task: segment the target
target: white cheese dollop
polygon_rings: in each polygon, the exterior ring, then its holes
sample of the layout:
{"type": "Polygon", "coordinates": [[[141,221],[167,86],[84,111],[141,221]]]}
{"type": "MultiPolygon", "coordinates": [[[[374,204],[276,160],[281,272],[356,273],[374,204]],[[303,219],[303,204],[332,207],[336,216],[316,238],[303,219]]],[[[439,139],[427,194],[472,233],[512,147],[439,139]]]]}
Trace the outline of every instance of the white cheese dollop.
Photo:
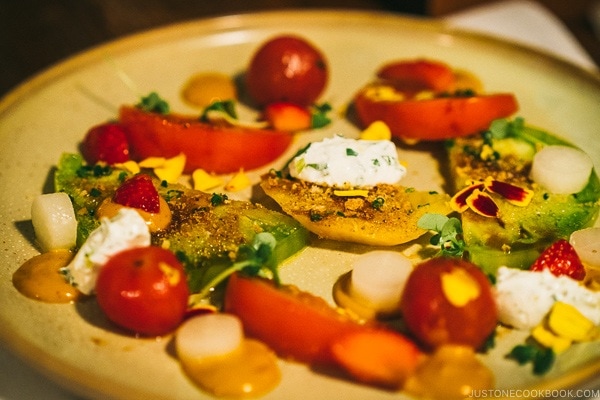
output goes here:
{"type": "Polygon", "coordinates": [[[112,255],[129,248],[149,246],[151,237],[146,221],[133,208],[122,208],[114,218],[103,218],[99,227],[90,234],[73,259],[63,270],[71,283],[84,294],[90,294],[94,290],[99,269],[105,264],[112,255]]]}
{"type": "Polygon", "coordinates": [[[318,184],[336,187],[367,187],[379,184],[396,184],[406,175],[406,168],[399,163],[395,144],[388,140],[370,140],[350,139],[339,136],[329,137],[320,142],[314,142],[303,152],[292,160],[289,167],[291,176],[303,180],[318,184]]]}
{"type": "Polygon", "coordinates": [[[549,270],[537,271],[522,270],[500,266],[497,273],[496,290],[496,300],[498,308],[499,321],[514,328],[524,330],[533,328],[540,323],[550,310],[555,302],[563,302],[571,305],[576,308],[587,318],[595,324],[600,324],[600,293],[592,291],[583,286],[577,281],[567,276],[555,276],[549,270]]]}

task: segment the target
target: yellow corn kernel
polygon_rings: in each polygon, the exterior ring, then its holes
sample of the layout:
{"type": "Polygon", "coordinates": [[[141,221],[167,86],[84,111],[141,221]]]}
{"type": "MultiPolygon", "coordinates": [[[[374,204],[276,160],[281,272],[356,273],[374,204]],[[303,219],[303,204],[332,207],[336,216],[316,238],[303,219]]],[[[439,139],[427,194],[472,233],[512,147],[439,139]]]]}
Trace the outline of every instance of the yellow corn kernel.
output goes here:
{"type": "Polygon", "coordinates": [[[140,172],[140,167],[138,163],[132,160],[130,160],[125,162],[116,164],[115,166],[119,168],[121,168],[133,174],[136,174],[140,172]]]}
{"type": "Polygon", "coordinates": [[[391,140],[391,132],[388,126],[382,121],[375,121],[369,125],[366,129],[362,131],[360,135],[360,139],[365,140],[391,140]]]}
{"type": "Polygon", "coordinates": [[[196,169],[192,174],[193,185],[195,190],[207,191],[208,190],[213,189],[223,184],[223,181],[220,177],[210,174],[204,170],[200,169],[196,169]]]}
{"type": "Polygon", "coordinates": [[[176,156],[165,160],[162,166],[154,168],[154,172],[161,181],[165,181],[169,183],[173,183],[177,181],[182,174],[185,166],[186,160],[186,155],[182,153],[176,156]]]}
{"type": "Polygon", "coordinates": [[[555,334],[575,341],[587,341],[592,339],[595,331],[593,322],[586,317],[575,307],[569,304],[562,302],[556,302],[553,306],[548,317],[548,326],[555,334]]]}
{"type": "Polygon", "coordinates": [[[458,308],[466,305],[470,301],[477,298],[480,294],[480,287],[477,281],[467,272],[461,268],[454,268],[452,271],[442,274],[441,279],[443,293],[450,303],[458,308]]]}
{"type": "Polygon", "coordinates": [[[355,196],[366,197],[368,196],[368,190],[355,189],[353,190],[334,190],[334,195],[341,197],[351,197],[355,196]]]}
{"type": "Polygon", "coordinates": [[[224,189],[227,191],[234,192],[242,190],[246,188],[252,184],[250,180],[243,170],[241,170],[233,176],[229,182],[225,185],[224,189]]]}
{"type": "Polygon", "coordinates": [[[571,346],[572,342],[570,339],[554,334],[553,332],[547,329],[541,324],[532,329],[531,335],[538,343],[547,348],[553,349],[554,353],[559,354],[563,352],[571,346]]]}

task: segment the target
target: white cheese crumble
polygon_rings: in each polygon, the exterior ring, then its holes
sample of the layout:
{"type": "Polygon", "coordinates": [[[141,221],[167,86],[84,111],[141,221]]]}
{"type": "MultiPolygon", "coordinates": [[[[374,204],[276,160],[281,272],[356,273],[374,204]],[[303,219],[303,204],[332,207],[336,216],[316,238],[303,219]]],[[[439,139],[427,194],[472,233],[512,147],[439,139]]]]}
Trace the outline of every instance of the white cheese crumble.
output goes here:
{"type": "Polygon", "coordinates": [[[583,286],[577,281],[567,276],[555,276],[549,270],[537,271],[522,270],[500,266],[497,273],[496,290],[496,300],[498,308],[499,321],[514,328],[523,330],[530,329],[538,325],[548,313],[555,302],[561,302],[569,304],[576,308],[596,325],[600,324],[600,293],[592,291],[583,286]]]}
{"type": "Polygon", "coordinates": [[[303,180],[318,184],[335,187],[368,187],[380,184],[396,184],[406,175],[406,168],[399,163],[395,144],[388,140],[369,140],[351,139],[335,136],[331,138],[325,138],[322,142],[312,142],[306,150],[292,160],[289,167],[291,176],[303,180]]]}
{"type": "Polygon", "coordinates": [[[93,292],[99,270],[108,260],[112,255],[129,248],[150,246],[150,232],[145,220],[133,208],[122,208],[114,218],[102,218],[100,227],[92,231],[71,262],[63,270],[71,283],[84,294],[89,294],[93,292]]]}

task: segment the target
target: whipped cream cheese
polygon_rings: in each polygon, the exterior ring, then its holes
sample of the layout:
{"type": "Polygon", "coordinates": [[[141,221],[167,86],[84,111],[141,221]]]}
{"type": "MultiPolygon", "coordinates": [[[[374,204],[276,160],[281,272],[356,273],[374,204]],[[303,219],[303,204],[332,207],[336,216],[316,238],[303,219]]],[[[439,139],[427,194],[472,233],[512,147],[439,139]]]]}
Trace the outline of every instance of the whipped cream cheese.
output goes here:
{"type": "Polygon", "coordinates": [[[592,291],[583,286],[577,281],[567,276],[556,276],[547,270],[539,271],[522,270],[500,266],[497,273],[496,292],[496,299],[500,321],[517,329],[531,329],[540,323],[555,303],[559,301],[573,306],[587,318],[596,324],[600,324],[600,293],[592,291]]]}
{"type": "Polygon", "coordinates": [[[63,270],[69,281],[83,294],[89,294],[93,292],[99,270],[108,260],[112,255],[129,248],[149,246],[151,238],[149,230],[145,220],[133,208],[123,208],[112,218],[102,218],[101,225],[90,234],[73,259],[63,270]]]}
{"type": "Polygon", "coordinates": [[[397,184],[406,174],[406,168],[399,163],[395,144],[388,140],[365,140],[344,138],[340,136],[335,136],[331,138],[326,138],[320,142],[312,142],[307,149],[293,159],[289,166],[291,176],[303,180],[322,185],[346,188],[369,187],[381,184],[397,184]]]}

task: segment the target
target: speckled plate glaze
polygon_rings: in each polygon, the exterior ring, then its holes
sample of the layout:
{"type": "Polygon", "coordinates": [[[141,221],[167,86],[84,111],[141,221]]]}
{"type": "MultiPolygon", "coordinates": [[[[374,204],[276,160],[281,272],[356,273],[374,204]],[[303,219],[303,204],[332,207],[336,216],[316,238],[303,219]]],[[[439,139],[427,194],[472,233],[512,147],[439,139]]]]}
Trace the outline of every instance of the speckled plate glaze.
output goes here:
{"type": "MultiPolygon", "coordinates": [[[[174,356],[171,338],[137,339],[120,334],[105,321],[93,301],[72,305],[43,304],[21,296],[12,286],[11,275],[24,261],[37,254],[30,218],[30,204],[35,195],[51,190],[51,171],[63,151],[77,151],[77,145],[89,127],[115,116],[118,105],[137,102],[138,96],[157,90],[176,111],[193,112],[180,101],[180,91],[187,78],[197,72],[215,70],[234,75],[242,72],[257,44],[279,33],[297,33],[313,41],[324,51],[330,63],[331,79],[323,99],[342,111],[356,90],[372,78],[375,70],[382,62],[401,58],[432,57],[478,74],[488,91],[514,91],[521,105],[519,113],[531,124],[546,128],[582,146],[596,162],[600,159],[600,142],[597,137],[600,120],[600,78],[565,62],[529,48],[449,28],[440,23],[381,13],[318,10],[240,15],[184,23],[128,37],[87,51],[51,68],[17,88],[0,102],[0,338],[24,359],[72,391],[87,398],[152,399],[195,399],[212,398],[189,383],[174,356]],[[135,90],[121,78],[124,73],[135,86],[135,90]]],[[[482,358],[495,371],[498,389],[555,389],[582,385],[600,370],[600,343],[574,347],[561,357],[552,372],[540,379],[532,376],[529,369],[504,359],[505,354],[522,335],[512,333],[500,336],[494,352],[482,358]]],[[[331,300],[331,287],[339,275],[349,270],[352,258],[370,248],[314,239],[311,246],[282,266],[282,279],[331,300]]],[[[403,399],[405,394],[387,392],[328,376],[301,365],[281,361],[283,381],[266,399],[403,399]]],[[[427,146],[399,148],[401,156],[413,170],[406,184],[425,189],[443,189],[442,166],[427,146]]],[[[352,136],[359,132],[350,122],[338,118],[330,128],[300,137],[297,144],[336,133],[352,136]]],[[[277,165],[295,151],[295,146],[277,165]]]]}

